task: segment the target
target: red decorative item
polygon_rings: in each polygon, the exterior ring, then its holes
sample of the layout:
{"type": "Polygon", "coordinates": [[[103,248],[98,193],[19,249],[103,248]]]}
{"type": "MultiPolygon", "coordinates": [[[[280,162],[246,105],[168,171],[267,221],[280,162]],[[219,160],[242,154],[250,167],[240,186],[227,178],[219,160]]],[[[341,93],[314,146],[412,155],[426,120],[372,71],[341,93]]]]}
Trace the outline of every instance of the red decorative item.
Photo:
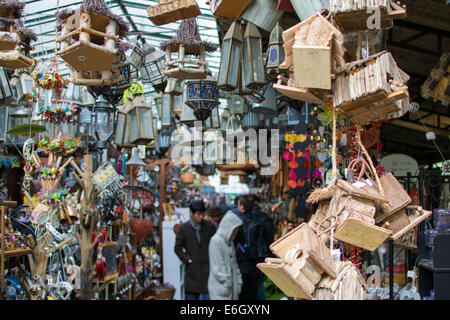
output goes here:
{"type": "Polygon", "coordinates": [[[104,278],[106,275],[106,267],[105,260],[102,256],[101,258],[98,258],[96,264],[96,278],[100,280],[104,278]]]}
{"type": "Polygon", "coordinates": [[[276,9],[279,11],[284,11],[291,12],[293,11],[293,7],[290,0],[279,0],[276,9]]]}
{"type": "Polygon", "coordinates": [[[131,221],[130,226],[131,229],[135,234],[139,243],[142,243],[153,228],[153,226],[151,222],[147,219],[136,219],[136,218],[131,221]]]}

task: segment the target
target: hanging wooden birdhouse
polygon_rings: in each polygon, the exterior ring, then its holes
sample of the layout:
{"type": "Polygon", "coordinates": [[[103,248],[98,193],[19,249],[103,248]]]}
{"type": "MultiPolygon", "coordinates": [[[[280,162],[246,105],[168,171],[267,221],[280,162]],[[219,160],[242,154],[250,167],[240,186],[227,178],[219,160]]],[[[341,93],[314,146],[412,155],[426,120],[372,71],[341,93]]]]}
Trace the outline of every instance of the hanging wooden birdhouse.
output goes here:
{"type": "Polygon", "coordinates": [[[31,41],[37,41],[37,35],[30,29],[25,28],[18,24],[18,20],[22,18],[25,3],[18,1],[0,1],[0,66],[10,69],[18,69],[31,67],[35,64],[35,60],[31,57],[30,53],[32,49],[31,41]]]}
{"type": "Polygon", "coordinates": [[[333,94],[333,104],[338,110],[357,123],[364,124],[371,121],[384,120],[401,117],[409,110],[409,97],[408,88],[406,84],[410,77],[398,67],[390,52],[382,51],[382,52],[372,55],[364,59],[347,64],[337,72],[333,94]]]}
{"type": "Polygon", "coordinates": [[[299,18],[303,21],[306,20],[317,12],[329,7],[329,0],[300,0],[302,1],[295,0],[291,0],[291,3],[295,12],[299,18]]]}
{"type": "Polygon", "coordinates": [[[94,86],[112,86],[123,82],[129,79],[129,74],[123,72],[122,68],[126,67],[126,60],[123,54],[117,52],[114,57],[114,61],[112,65],[108,70],[100,71],[96,71],[88,70],[78,71],[74,69],[71,69],[72,82],[77,85],[94,86]]]}
{"type": "Polygon", "coordinates": [[[215,17],[218,17],[235,19],[239,18],[243,12],[246,8],[253,0],[209,0],[211,11],[215,17]]]}
{"type": "Polygon", "coordinates": [[[16,19],[20,19],[22,17],[25,3],[20,1],[2,1],[0,4],[0,51],[9,51],[15,49],[19,42],[18,34],[16,32],[16,19]]]}
{"type": "Polygon", "coordinates": [[[205,57],[205,52],[214,52],[217,48],[215,45],[202,41],[198,29],[197,24],[194,18],[182,20],[176,36],[171,40],[163,43],[162,48],[165,52],[166,56],[165,69],[163,70],[163,74],[170,77],[182,80],[191,79],[205,79],[207,75],[207,63],[205,57]],[[190,55],[190,59],[186,57],[190,55]]]}
{"type": "Polygon", "coordinates": [[[195,0],[158,0],[158,4],[154,6],[149,6],[147,9],[148,16],[152,23],[158,26],[174,22],[180,20],[186,19],[193,18],[201,14],[200,8],[195,0]]]}
{"type": "Polygon", "coordinates": [[[60,27],[61,33],[57,40],[60,45],[60,49],[58,55],[67,62],[69,66],[77,71],[101,71],[110,70],[114,62],[119,51],[118,44],[119,40],[127,37],[129,26],[122,17],[112,13],[106,5],[103,0],[84,0],[79,9],[71,15],[67,12],[62,13],[58,18],[61,23],[60,27]]]}
{"type": "Polygon", "coordinates": [[[431,71],[427,79],[421,88],[421,94],[426,100],[431,98],[435,101],[440,101],[443,106],[448,106],[450,101],[449,78],[450,80],[450,52],[445,52],[441,57],[439,61],[431,71]]]}
{"type": "Polygon", "coordinates": [[[332,95],[331,87],[332,83],[332,75],[335,69],[345,64],[344,56],[343,37],[342,33],[337,29],[320,13],[316,14],[298,24],[283,32],[285,59],[279,68],[289,70],[289,78],[282,76],[278,76],[278,82],[274,87],[281,93],[293,99],[315,103],[324,104],[331,99],[332,95]]]}
{"type": "Polygon", "coordinates": [[[385,0],[330,0],[330,11],[341,31],[345,33],[378,29],[389,29],[393,27],[393,20],[406,18],[406,6],[399,5],[399,1],[385,0]]]}

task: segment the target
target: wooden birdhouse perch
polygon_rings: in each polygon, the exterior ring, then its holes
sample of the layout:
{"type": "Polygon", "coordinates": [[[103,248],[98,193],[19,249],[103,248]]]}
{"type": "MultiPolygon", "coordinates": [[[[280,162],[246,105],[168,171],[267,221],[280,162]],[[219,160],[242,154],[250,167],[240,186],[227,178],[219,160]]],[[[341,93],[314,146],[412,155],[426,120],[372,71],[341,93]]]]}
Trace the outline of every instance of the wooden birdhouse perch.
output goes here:
{"type": "Polygon", "coordinates": [[[200,8],[195,0],[159,0],[157,5],[148,7],[147,10],[148,16],[152,23],[158,26],[174,22],[180,20],[186,19],[193,18],[201,14],[200,8]]]}

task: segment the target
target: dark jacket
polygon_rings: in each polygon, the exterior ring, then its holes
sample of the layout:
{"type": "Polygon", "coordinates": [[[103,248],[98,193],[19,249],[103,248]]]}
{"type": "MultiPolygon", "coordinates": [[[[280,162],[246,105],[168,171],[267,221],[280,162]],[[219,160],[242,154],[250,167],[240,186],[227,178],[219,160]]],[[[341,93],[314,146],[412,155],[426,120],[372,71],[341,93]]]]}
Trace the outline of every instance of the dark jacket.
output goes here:
{"type": "Polygon", "coordinates": [[[211,237],[215,234],[216,228],[212,222],[203,219],[200,237],[201,239],[199,243],[194,229],[191,225],[189,221],[181,225],[176,235],[175,247],[174,248],[175,252],[182,262],[186,265],[185,276],[185,291],[193,293],[208,293],[209,261],[209,254],[208,250],[211,237]],[[193,263],[187,263],[190,258],[193,263]]]}
{"type": "Polygon", "coordinates": [[[226,214],[228,211],[232,209],[233,208],[226,203],[224,202],[219,202],[217,206],[221,209],[222,213],[222,214],[226,214]]]}

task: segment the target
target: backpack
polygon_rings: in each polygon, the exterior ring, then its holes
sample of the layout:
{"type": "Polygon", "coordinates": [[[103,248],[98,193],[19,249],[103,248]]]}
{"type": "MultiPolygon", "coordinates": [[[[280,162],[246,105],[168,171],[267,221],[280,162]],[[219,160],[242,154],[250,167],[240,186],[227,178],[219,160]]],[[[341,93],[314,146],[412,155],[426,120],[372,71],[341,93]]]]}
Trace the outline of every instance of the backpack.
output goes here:
{"type": "Polygon", "coordinates": [[[253,260],[264,261],[266,257],[270,256],[270,252],[267,245],[266,240],[264,236],[265,229],[264,222],[261,217],[255,214],[247,214],[238,216],[243,220],[242,231],[242,238],[238,246],[239,249],[242,250],[247,257],[253,260]]]}

